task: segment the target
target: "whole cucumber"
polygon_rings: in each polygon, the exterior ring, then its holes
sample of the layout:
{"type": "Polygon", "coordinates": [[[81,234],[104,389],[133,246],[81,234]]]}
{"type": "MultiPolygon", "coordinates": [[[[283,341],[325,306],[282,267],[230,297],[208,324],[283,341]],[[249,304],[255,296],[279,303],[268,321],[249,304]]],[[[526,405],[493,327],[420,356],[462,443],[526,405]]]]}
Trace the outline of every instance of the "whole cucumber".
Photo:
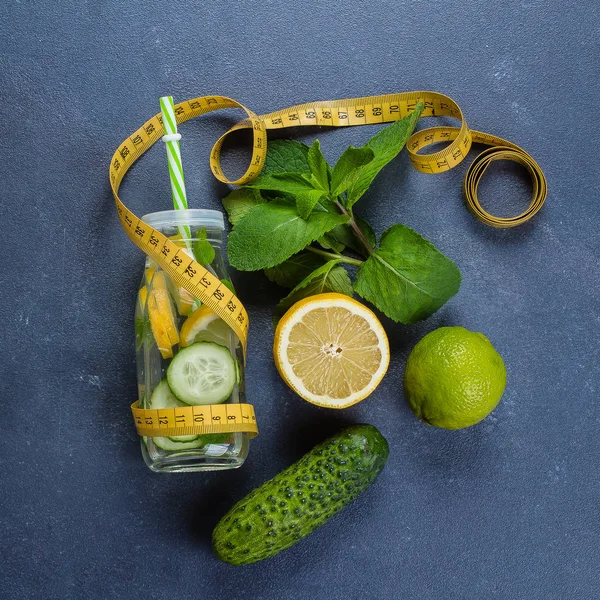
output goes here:
{"type": "Polygon", "coordinates": [[[246,564],[269,558],[292,545],[310,533],[355,499],[374,481],[385,465],[389,451],[387,442],[377,428],[371,425],[359,424],[345,429],[318,445],[298,461],[239,501],[219,522],[213,532],[213,548],[219,558],[228,563],[236,565],[246,564]]]}

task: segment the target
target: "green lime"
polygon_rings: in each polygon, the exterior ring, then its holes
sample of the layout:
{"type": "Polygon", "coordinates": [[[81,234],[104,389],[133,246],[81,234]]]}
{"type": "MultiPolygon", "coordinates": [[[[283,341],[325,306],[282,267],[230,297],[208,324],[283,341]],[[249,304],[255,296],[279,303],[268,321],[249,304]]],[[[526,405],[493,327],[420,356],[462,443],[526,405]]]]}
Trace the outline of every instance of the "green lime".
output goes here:
{"type": "Polygon", "coordinates": [[[471,426],[479,422],[492,412],[500,400],[506,386],[506,370],[502,359],[491,343],[483,334],[470,331],[462,327],[442,327],[433,331],[420,340],[409,355],[404,376],[404,393],[415,415],[427,424],[447,429],[457,429],[471,426]]]}

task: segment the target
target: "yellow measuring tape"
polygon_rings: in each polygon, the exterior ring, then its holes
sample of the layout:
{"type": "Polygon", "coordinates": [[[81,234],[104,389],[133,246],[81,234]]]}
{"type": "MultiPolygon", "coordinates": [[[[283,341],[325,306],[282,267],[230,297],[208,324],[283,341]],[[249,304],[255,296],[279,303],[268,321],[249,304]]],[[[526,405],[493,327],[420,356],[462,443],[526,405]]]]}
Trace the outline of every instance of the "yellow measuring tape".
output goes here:
{"type": "MultiPolygon", "coordinates": [[[[340,100],[307,103],[259,116],[232,99],[221,96],[204,96],[174,105],[178,124],[200,115],[219,110],[237,108],[244,110],[249,118],[238,123],[217,140],[210,154],[210,168],[217,179],[228,184],[243,185],[259,175],[264,165],[267,149],[267,130],[299,126],[351,126],[391,122],[409,115],[420,101],[425,104],[421,117],[453,117],[461,120],[460,127],[434,127],[415,132],[406,143],[411,164],[418,170],[427,173],[440,173],[457,166],[466,156],[474,142],[492,146],[476,158],[467,171],[464,184],[465,201],[478,220],[495,227],[512,227],[525,222],[540,210],[546,198],[547,188],[544,174],[533,158],[525,151],[511,142],[489,134],[469,129],[459,106],[449,97],[435,92],[418,91],[340,100]],[[526,211],[513,218],[496,217],[484,211],[477,197],[478,184],[490,163],[497,160],[516,161],[527,169],[533,181],[532,201],[526,211]],[[240,129],[251,129],[253,133],[252,157],[248,169],[239,179],[230,180],[224,175],[220,163],[220,153],[224,141],[229,134],[240,129]],[[441,142],[449,144],[433,154],[418,154],[423,148],[441,142]]],[[[120,221],[129,238],[158,264],[175,283],[185,289],[216,313],[228,324],[240,340],[245,357],[247,341],[248,315],[240,300],[210,272],[187,255],[183,249],[134,215],[119,199],[118,190],[125,174],[137,159],[162,137],[164,131],[161,114],[157,114],[123,142],[113,155],[109,171],[110,181],[120,221]]],[[[204,422],[194,421],[194,407],[178,409],[186,413],[185,426],[173,426],[177,415],[165,416],[168,411],[137,408],[137,403],[132,406],[139,435],[181,435],[209,432],[204,422]],[[160,412],[164,413],[160,424],[160,412]]],[[[241,431],[213,424],[214,431],[241,431]]]]}
{"type": "Polygon", "coordinates": [[[248,432],[252,438],[258,433],[255,414],[251,404],[228,404],[191,406],[166,409],[147,409],[139,408],[137,401],[131,407],[138,434],[147,437],[164,437],[188,435],[197,435],[217,433],[248,432]]]}

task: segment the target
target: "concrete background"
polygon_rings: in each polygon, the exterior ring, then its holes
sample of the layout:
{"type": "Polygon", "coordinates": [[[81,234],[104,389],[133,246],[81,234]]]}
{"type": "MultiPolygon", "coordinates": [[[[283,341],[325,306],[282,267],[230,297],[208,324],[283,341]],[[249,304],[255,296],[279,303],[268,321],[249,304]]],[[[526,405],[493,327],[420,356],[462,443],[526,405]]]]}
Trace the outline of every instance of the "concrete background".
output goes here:
{"type": "MultiPolygon", "coordinates": [[[[3,227],[0,272],[1,366],[0,597],[15,599],[329,599],[473,599],[584,600],[598,598],[599,488],[598,399],[600,327],[597,140],[595,108],[599,93],[599,4],[591,0],[568,5],[558,1],[454,2],[214,2],[4,1],[0,6],[0,137],[3,227]],[[158,109],[158,97],[169,92],[177,101],[207,94],[231,95],[260,114],[299,102],[430,88],[455,97],[471,126],[508,138],[529,150],[546,172],[550,191],[546,206],[530,224],[501,232],[474,221],[461,202],[461,182],[467,164],[435,177],[411,171],[405,153],[386,169],[357,208],[380,232],[398,220],[418,230],[458,263],[464,278],[460,293],[428,321],[408,328],[385,321],[393,357],[389,373],[372,398],[339,414],[307,405],[286,388],[271,363],[271,309],[284,292],[257,273],[233,275],[252,322],[247,371],[248,397],[255,404],[261,431],[242,470],[210,474],[156,475],[144,466],[128,408],[136,391],[132,310],[143,258],[119,228],[108,183],[108,163],[116,146],[158,109]],[[344,424],[361,420],[377,425],[390,442],[391,456],[379,481],[353,505],[295,547],[269,561],[239,569],[219,563],[208,543],[213,525],[234,502],[344,424]],[[402,373],[408,352],[426,332],[449,323],[486,333],[506,360],[509,382],[503,401],[490,418],[470,429],[452,433],[427,427],[414,418],[401,394],[402,373]]],[[[242,116],[234,112],[196,120],[182,127],[186,179],[192,206],[218,208],[226,189],[209,174],[208,152],[219,133],[242,116]]],[[[121,196],[137,214],[170,207],[164,151],[157,146],[129,174],[121,196]]],[[[528,180],[518,168],[498,166],[481,187],[488,209],[504,215],[519,213],[528,202],[528,180]]],[[[285,134],[310,143],[318,134],[327,157],[333,162],[348,144],[362,145],[378,128],[337,131],[290,131],[285,134]]],[[[248,154],[242,138],[227,156],[226,167],[240,169],[248,154]]]]}

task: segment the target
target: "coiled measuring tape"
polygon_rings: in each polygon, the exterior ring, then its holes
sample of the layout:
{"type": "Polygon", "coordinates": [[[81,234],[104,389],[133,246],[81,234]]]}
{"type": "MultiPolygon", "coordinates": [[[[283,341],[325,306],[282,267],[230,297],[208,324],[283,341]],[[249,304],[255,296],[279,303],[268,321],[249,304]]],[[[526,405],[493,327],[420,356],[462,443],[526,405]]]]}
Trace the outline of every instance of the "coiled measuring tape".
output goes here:
{"type": "MultiPolygon", "coordinates": [[[[424,105],[421,117],[453,117],[460,120],[460,127],[433,127],[412,134],[406,144],[409,157],[414,168],[424,173],[440,173],[452,169],[465,159],[473,142],[492,146],[477,157],[466,172],[463,189],[467,206],[479,220],[493,227],[506,228],[524,223],[538,212],[546,199],[547,187],[545,176],[537,163],[527,152],[511,142],[489,134],[469,129],[459,106],[450,97],[435,92],[417,91],[412,92],[330,101],[311,102],[259,116],[236,101],[222,96],[203,96],[174,105],[178,124],[213,111],[236,108],[244,110],[248,118],[238,123],[217,140],[210,154],[210,167],[215,177],[225,184],[244,185],[259,175],[264,165],[267,149],[267,130],[301,126],[351,126],[392,122],[410,114],[421,101],[424,105]],[[478,185],[488,166],[497,159],[514,161],[524,166],[532,177],[533,193],[529,207],[520,215],[510,218],[492,216],[482,208],[477,196],[478,185]],[[253,133],[252,158],[247,170],[239,179],[231,180],[224,175],[220,162],[222,144],[229,134],[240,129],[251,129],[253,133]],[[426,147],[440,142],[449,144],[433,154],[418,154],[426,147]]],[[[161,114],[157,114],[125,140],[117,149],[112,157],[109,171],[110,181],[120,222],[129,238],[158,264],[177,285],[183,287],[222,318],[239,338],[245,358],[247,341],[248,315],[240,300],[210,272],[190,257],[172,241],[133,214],[118,197],[118,190],[125,174],[137,159],[162,137],[164,131],[161,114]]],[[[224,431],[218,428],[222,415],[207,429],[205,422],[194,421],[194,406],[163,411],[139,408],[136,403],[131,407],[139,434],[148,436],[200,434],[224,431]],[[178,423],[175,410],[185,411],[186,425],[178,423]]]]}

